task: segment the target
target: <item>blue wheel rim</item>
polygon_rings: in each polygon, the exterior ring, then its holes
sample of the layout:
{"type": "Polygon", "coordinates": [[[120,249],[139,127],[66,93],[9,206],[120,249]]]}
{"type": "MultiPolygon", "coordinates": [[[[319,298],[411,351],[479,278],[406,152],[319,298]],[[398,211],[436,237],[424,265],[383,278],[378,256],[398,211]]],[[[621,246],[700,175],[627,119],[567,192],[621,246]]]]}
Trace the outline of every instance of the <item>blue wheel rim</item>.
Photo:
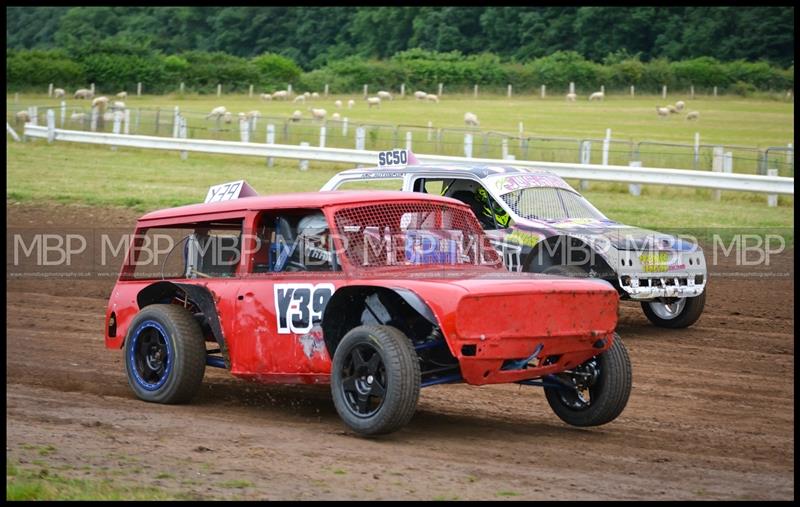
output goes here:
{"type": "Polygon", "coordinates": [[[131,343],[128,349],[128,362],[130,369],[137,384],[144,389],[150,391],[156,391],[164,385],[169,377],[173,363],[173,353],[168,334],[161,324],[152,320],[147,320],[138,325],[132,335],[131,343]]]}

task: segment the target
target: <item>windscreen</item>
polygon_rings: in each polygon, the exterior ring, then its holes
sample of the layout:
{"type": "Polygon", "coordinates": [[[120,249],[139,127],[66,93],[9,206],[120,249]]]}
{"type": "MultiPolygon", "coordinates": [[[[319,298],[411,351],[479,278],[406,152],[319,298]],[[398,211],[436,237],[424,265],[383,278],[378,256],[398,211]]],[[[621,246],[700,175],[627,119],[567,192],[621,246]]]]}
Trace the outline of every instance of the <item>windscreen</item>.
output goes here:
{"type": "Polygon", "coordinates": [[[580,195],[569,190],[551,187],[532,187],[515,190],[505,194],[501,197],[518,216],[528,219],[543,220],[588,219],[606,220],[605,216],[580,195]]]}

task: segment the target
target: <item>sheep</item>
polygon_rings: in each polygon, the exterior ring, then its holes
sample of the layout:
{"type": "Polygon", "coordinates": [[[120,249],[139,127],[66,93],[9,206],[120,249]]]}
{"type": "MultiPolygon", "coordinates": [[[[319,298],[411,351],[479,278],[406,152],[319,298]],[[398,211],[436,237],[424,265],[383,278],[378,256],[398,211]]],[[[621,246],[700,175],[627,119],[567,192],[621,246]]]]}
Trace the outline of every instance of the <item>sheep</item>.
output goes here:
{"type": "Polygon", "coordinates": [[[351,100],[348,100],[348,109],[353,109],[351,108],[355,105],[355,101],[353,99],[349,99],[351,100]]]}
{"type": "Polygon", "coordinates": [[[699,112],[697,111],[691,111],[687,113],[686,120],[695,120],[699,119],[699,112]]]}
{"type": "Polygon", "coordinates": [[[311,95],[311,99],[319,99],[320,97],[319,93],[317,92],[312,92],[311,95]]]}
{"type": "Polygon", "coordinates": [[[682,112],[685,107],[685,105],[684,101],[678,101],[675,103],[675,107],[678,112],[682,112]]]}
{"type": "Polygon", "coordinates": [[[88,99],[92,98],[94,94],[93,93],[90,89],[77,89],[74,95],[75,100],[76,99],[88,99]]]}
{"type": "Polygon", "coordinates": [[[18,111],[15,115],[17,122],[23,123],[27,123],[31,120],[30,116],[28,112],[24,110],[20,111],[18,111]]]}
{"type": "Polygon", "coordinates": [[[213,109],[212,110],[209,115],[206,116],[206,119],[209,119],[213,117],[218,120],[221,117],[227,112],[226,108],[224,106],[220,106],[213,109]]]}
{"type": "Polygon", "coordinates": [[[439,99],[437,95],[433,94],[428,94],[425,96],[425,100],[429,102],[434,102],[438,103],[439,101],[439,99]]]}
{"type": "Polygon", "coordinates": [[[294,98],[293,102],[296,103],[304,103],[306,99],[307,98],[303,95],[298,95],[298,96],[294,98]]]}
{"type": "Polygon", "coordinates": [[[272,101],[273,99],[273,98],[272,94],[266,93],[261,93],[260,95],[260,99],[266,101],[272,101]]]}
{"type": "Polygon", "coordinates": [[[109,99],[105,96],[101,96],[94,99],[93,98],[92,105],[94,107],[105,108],[108,104],[109,99]]]}
{"type": "Polygon", "coordinates": [[[380,108],[381,99],[378,97],[370,97],[367,99],[368,107],[368,108],[372,108],[372,106],[376,106],[380,108]]]}
{"type": "Polygon", "coordinates": [[[590,101],[597,100],[601,100],[601,102],[604,98],[604,92],[594,92],[589,96],[588,100],[590,101]]]}
{"type": "Polygon", "coordinates": [[[231,112],[230,111],[226,111],[223,115],[223,121],[227,124],[231,124],[232,122],[233,117],[231,112]]]}
{"type": "Polygon", "coordinates": [[[672,115],[678,113],[676,106],[669,104],[671,105],[667,105],[666,107],[672,115]]]}
{"type": "Polygon", "coordinates": [[[414,93],[414,97],[418,100],[424,100],[426,97],[427,95],[428,94],[422,91],[415,91],[414,93]]]}
{"type": "Polygon", "coordinates": [[[341,118],[339,113],[333,113],[331,117],[331,120],[336,121],[340,121],[340,117],[341,118]]]}
{"type": "Polygon", "coordinates": [[[479,126],[479,122],[477,117],[474,113],[468,112],[467,111],[464,115],[464,120],[467,125],[475,126],[479,126]]]}
{"type": "Polygon", "coordinates": [[[668,108],[664,107],[660,107],[656,106],[657,114],[661,117],[665,117],[669,116],[670,112],[668,108]]]}
{"type": "Polygon", "coordinates": [[[296,122],[300,121],[300,120],[302,116],[302,112],[299,110],[295,110],[292,114],[290,118],[290,121],[296,122]]]}
{"type": "Polygon", "coordinates": [[[114,113],[110,111],[108,111],[103,113],[102,117],[103,121],[110,122],[114,121],[114,113]]]}
{"type": "Polygon", "coordinates": [[[311,94],[308,92],[304,92],[303,95],[306,99],[309,98],[310,98],[311,94]]]}
{"type": "Polygon", "coordinates": [[[60,88],[55,88],[54,91],[54,98],[61,98],[65,97],[65,90],[60,88]]]}
{"type": "Polygon", "coordinates": [[[73,112],[70,116],[70,121],[82,122],[86,122],[87,117],[86,113],[75,111],[77,112],[73,112]]]}
{"type": "Polygon", "coordinates": [[[323,120],[325,117],[327,113],[325,109],[311,108],[310,107],[311,114],[313,118],[314,119],[323,120]]]}
{"type": "Polygon", "coordinates": [[[286,90],[280,90],[273,93],[272,96],[273,99],[282,100],[287,100],[288,98],[288,91],[286,90]]]}
{"type": "Polygon", "coordinates": [[[574,93],[568,93],[566,96],[566,100],[570,102],[575,102],[577,97],[578,96],[574,93]]]}
{"type": "Polygon", "coordinates": [[[247,119],[258,118],[262,117],[260,111],[256,110],[252,110],[246,113],[246,115],[247,119]]]}
{"type": "Polygon", "coordinates": [[[392,94],[386,91],[377,91],[377,96],[383,100],[393,100],[392,94]]]}
{"type": "Polygon", "coordinates": [[[116,97],[122,99],[122,100],[126,100],[127,98],[127,92],[125,91],[123,91],[116,94],[116,97]]]}
{"type": "Polygon", "coordinates": [[[341,108],[342,107],[342,103],[341,100],[337,100],[334,102],[334,106],[337,108],[341,108]]]}
{"type": "Polygon", "coordinates": [[[120,101],[114,101],[111,107],[111,111],[121,110],[119,111],[124,110],[126,106],[124,102],[120,101]]]}

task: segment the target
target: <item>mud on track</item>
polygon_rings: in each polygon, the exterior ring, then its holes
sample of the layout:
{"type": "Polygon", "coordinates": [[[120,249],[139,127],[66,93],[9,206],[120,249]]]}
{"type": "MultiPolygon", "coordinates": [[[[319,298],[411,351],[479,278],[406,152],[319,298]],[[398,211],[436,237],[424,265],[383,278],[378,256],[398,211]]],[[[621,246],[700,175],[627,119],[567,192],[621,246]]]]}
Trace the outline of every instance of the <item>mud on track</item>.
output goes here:
{"type": "MultiPolygon", "coordinates": [[[[552,413],[540,389],[508,385],[475,388],[463,385],[424,388],[416,415],[406,428],[381,440],[364,440],[346,432],[334,409],[327,388],[261,386],[234,379],[223,371],[209,367],[200,395],[188,406],[162,406],[138,401],[128,386],[120,353],[103,348],[103,315],[113,280],[7,280],[7,457],[35,470],[43,466],[59,469],[61,475],[82,478],[110,478],[121,484],[153,486],[191,498],[342,499],[787,499],[794,498],[794,277],[793,250],[772,260],[769,270],[786,276],[726,276],[741,269],[729,264],[711,278],[705,313],[691,329],[673,331],[651,326],[637,305],[624,303],[619,328],[633,362],[633,389],[628,407],[616,421],[598,428],[578,429],[567,426],[552,413]],[[44,457],[35,449],[49,445],[55,449],[44,457]]],[[[17,206],[9,206],[8,227],[47,224],[81,226],[103,220],[106,225],[132,227],[137,212],[68,206],[17,206]]]]}

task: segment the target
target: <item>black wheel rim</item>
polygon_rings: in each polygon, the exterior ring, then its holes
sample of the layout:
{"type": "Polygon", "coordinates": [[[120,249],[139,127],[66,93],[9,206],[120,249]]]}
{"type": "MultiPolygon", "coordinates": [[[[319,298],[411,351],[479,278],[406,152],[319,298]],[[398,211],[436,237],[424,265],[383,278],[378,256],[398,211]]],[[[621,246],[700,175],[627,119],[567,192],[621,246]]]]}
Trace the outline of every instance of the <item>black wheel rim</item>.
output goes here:
{"type": "Polygon", "coordinates": [[[348,410],[357,417],[366,418],[373,416],[379,411],[385,399],[387,386],[385,366],[380,353],[376,348],[368,344],[358,344],[348,351],[341,369],[341,380],[340,388],[348,410]]]}
{"type": "Polygon", "coordinates": [[[559,376],[568,383],[574,386],[574,389],[566,388],[559,389],[559,399],[562,404],[571,409],[577,411],[587,410],[591,405],[593,401],[599,393],[599,379],[601,370],[601,366],[597,356],[583,363],[572,371],[566,372],[559,376]]]}
{"type": "Polygon", "coordinates": [[[169,375],[172,364],[171,348],[166,331],[160,324],[154,321],[145,321],[134,332],[129,354],[129,359],[136,382],[144,389],[152,391],[156,390],[163,386],[169,375]]]}

